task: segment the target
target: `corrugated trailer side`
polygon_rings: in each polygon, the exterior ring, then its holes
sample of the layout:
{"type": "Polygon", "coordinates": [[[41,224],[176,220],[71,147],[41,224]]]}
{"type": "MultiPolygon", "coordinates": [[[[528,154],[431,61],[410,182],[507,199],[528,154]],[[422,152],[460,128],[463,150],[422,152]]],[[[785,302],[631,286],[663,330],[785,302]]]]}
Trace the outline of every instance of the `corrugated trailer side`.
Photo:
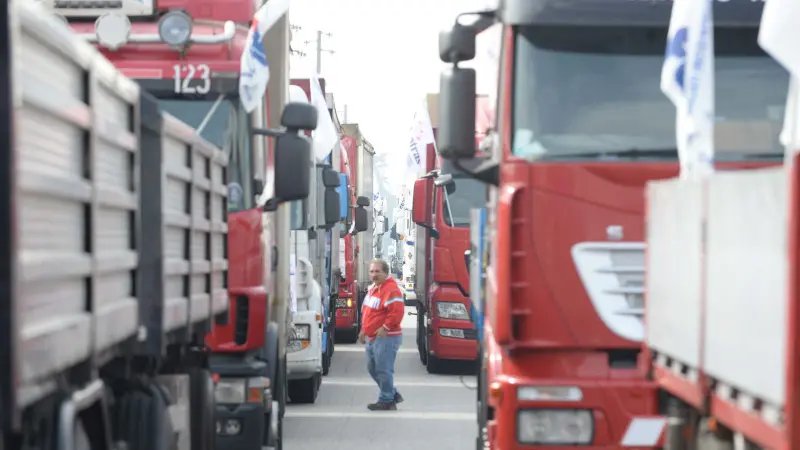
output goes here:
{"type": "Polygon", "coordinates": [[[227,158],[223,151],[198,138],[194,129],[163,113],[152,99],[64,23],[34,2],[15,0],[0,22],[5,57],[0,59],[3,87],[2,108],[4,170],[0,195],[3,268],[0,277],[4,298],[0,315],[5,322],[0,340],[0,357],[6,365],[0,376],[1,443],[22,440],[29,448],[65,448],[111,450],[120,441],[143,448],[165,448],[176,443],[180,450],[209,450],[206,430],[213,430],[214,394],[202,340],[214,317],[226,311],[227,158]]]}

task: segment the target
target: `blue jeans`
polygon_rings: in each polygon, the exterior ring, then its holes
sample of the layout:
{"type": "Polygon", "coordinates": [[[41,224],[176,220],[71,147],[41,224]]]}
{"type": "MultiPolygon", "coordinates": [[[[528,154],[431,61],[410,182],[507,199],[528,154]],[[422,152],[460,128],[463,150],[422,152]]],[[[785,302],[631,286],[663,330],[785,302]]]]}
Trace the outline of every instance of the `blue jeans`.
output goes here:
{"type": "Polygon", "coordinates": [[[402,336],[388,336],[381,338],[379,337],[366,344],[367,366],[369,373],[380,389],[379,402],[386,403],[393,402],[397,392],[394,386],[394,366],[397,354],[402,343],[402,336]]]}

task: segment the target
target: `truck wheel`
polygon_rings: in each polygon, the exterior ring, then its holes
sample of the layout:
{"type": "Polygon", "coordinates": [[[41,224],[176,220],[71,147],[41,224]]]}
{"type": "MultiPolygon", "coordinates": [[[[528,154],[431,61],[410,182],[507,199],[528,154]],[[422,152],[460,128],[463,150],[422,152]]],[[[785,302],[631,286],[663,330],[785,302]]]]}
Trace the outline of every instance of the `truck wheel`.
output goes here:
{"type": "Polygon", "coordinates": [[[341,330],[338,334],[339,338],[339,342],[343,343],[352,344],[357,342],[358,338],[358,333],[359,331],[357,326],[350,329],[345,330],[341,330]]]}
{"type": "Polygon", "coordinates": [[[485,450],[489,444],[486,442],[488,435],[487,421],[488,419],[488,411],[486,377],[486,373],[480,369],[478,372],[477,387],[477,404],[478,412],[477,416],[478,434],[476,444],[476,450],[485,450]]]}
{"type": "Polygon", "coordinates": [[[715,432],[711,430],[708,418],[701,419],[697,432],[696,443],[695,449],[704,450],[734,450],[734,445],[732,433],[728,432],[715,432]]]}
{"type": "Polygon", "coordinates": [[[429,348],[430,346],[428,337],[426,336],[425,340],[426,344],[425,353],[427,362],[426,367],[427,372],[431,374],[441,374],[444,370],[445,363],[442,360],[435,356],[430,354],[429,348]]]}
{"type": "MultiPolygon", "coordinates": [[[[264,359],[266,360],[268,367],[268,376],[273,386],[277,386],[277,381],[280,367],[278,353],[278,344],[279,340],[278,335],[278,325],[274,322],[270,322],[267,326],[265,332],[265,349],[264,359]]],[[[277,394],[276,391],[273,395],[277,394]]]]}
{"type": "Polygon", "coordinates": [[[127,442],[127,450],[168,450],[174,447],[175,431],[168,410],[168,396],[161,386],[156,384],[146,386],[132,387],[121,395],[118,404],[115,414],[116,418],[114,422],[117,427],[116,434],[120,440],[127,442]]]}
{"type": "Polygon", "coordinates": [[[278,420],[278,429],[276,439],[276,443],[275,450],[282,450],[283,448],[282,444],[283,430],[283,422],[282,413],[281,416],[278,420]]]}
{"type": "Polygon", "coordinates": [[[320,374],[316,374],[310,378],[302,380],[295,380],[289,381],[288,390],[289,399],[292,403],[313,404],[316,400],[319,388],[321,375],[320,374]]]}
{"type": "Polygon", "coordinates": [[[322,375],[328,375],[330,368],[333,350],[333,339],[329,331],[327,338],[326,348],[326,352],[322,356],[323,360],[322,365],[322,375]]]}
{"type": "Polygon", "coordinates": [[[420,359],[422,365],[427,365],[428,361],[428,358],[425,340],[426,338],[426,334],[424,316],[419,308],[417,308],[417,327],[416,336],[418,351],[420,359]]]}
{"type": "Polygon", "coordinates": [[[192,450],[213,450],[215,446],[215,411],[214,384],[209,371],[205,369],[192,369],[188,372],[190,381],[190,406],[191,446],[192,450]]]}

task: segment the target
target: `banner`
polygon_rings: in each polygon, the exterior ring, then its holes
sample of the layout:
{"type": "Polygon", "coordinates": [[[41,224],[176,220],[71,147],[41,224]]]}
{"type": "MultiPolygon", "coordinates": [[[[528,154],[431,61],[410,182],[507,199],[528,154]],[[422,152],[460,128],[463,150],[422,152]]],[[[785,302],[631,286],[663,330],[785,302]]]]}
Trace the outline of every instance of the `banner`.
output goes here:
{"type": "Polygon", "coordinates": [[[318,161],[324,161],[338,142],[339,138],[338,133],[332,120],[330,112],[328,108],[326,100],[321,88],[318,77],[315,74],[310,77],[310,103],[316,108],[318,115],[318,122],[316,130],[313,133],[313,139],[314,155],[318,161]]]}
{"type": "Polygon", "coordinates": [[[255,110],[265,95],[270,75],[269,67],[264,45],[264,37],[268,30],[283,16],[288,12],[290,0],[270,0],[257,10],[251,23],[246,42],[246,46],[241,58],[240,63],[239,95],[243,108],[249,113],[255,110]]]}
{"type": "Polygon", "coordinates": [[[787,161],[796,152],[800,151],[800,97],[800,55],[795,48],[800,36],[800,29],[798,25],[800,21],[800,3],[795,0],[768,0],[764,6],[758,40],[760,46],[790,73],[790,82],[787,97],[783,128],[780,139],[786,150],[787,161]]]}
{"type": "Polygon", "coordinates": [[[714,75],[713,0],[674,0],[668,35],[666,54],[661,76],[661,89],[676,107],[676,138],[682,177],[702,176],[713,172],[714,146],[714,120],[715,114],[714,101],[714,75]]]}
{"type": "Polygon", "coordinates": [[[427,109],[426,103],[424,101],[420,103],[420,107],[413,117],[410,133],[407,162],[407,177],[415,179],[424,169],[427,145],[434,143],[434,137],[430,118],[427,109]]]}

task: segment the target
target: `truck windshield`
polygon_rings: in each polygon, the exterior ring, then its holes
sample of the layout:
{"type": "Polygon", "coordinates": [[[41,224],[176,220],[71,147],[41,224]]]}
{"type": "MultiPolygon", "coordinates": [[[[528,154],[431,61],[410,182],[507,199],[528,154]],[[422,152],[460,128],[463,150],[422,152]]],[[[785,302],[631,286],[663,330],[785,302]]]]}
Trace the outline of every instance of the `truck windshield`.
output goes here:
{"type": "MultiPolygon", "coordinates": [[[[661,70],[664,56],[666,28],[521,27],[517,32],[514,77],[513,154],[530,160],[575,159],[605,157],[612,159],[676,159],[675,107],[660,90],[661,70]]],[[[783,149],[778,140],[788,84],[788,74],[757,47],[757,30],[741,29],[716,29],[716,116],[715,145],[717,160],[739,160],[751,158],[781,157],[783,149]]]]}
{"type": "Polygon", "coordinates": [[[201,126],[200,135],[206,140],[218,147],[225,149],[229,156],[228,175],[228,212],[235,212],[253,208],[255,203],[255,195],[252,191],[253,182],[252,157],[250,149],[249,117],[233,98],[223,98],[215,100],[160,99],[159,102],[163,110],[196,129],[201,126]]]}
{"type": "Polygon", "coordinates": [[[457,227],[470,227],[470,212],[472,209],[485,207],[487,189],[485,184],[481,182],[470,178],[454,177],[454,183],[448,188],[448,192],[445,200],[445,193],[442,189],[443,215],[445,223],[450,226],[457,227]]]}

